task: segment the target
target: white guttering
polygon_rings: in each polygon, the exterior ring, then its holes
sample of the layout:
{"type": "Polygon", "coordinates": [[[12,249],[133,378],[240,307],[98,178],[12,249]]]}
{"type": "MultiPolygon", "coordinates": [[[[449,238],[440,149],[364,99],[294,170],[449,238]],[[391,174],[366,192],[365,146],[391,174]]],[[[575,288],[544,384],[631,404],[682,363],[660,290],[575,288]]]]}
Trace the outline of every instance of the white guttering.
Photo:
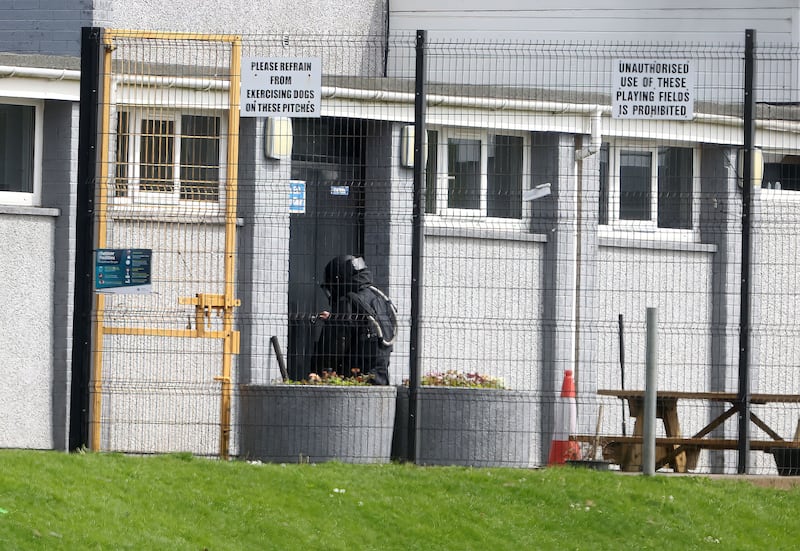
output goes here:
{"type": "Polygon", "coordinates": [[[80,70],[54,69],[30,67],[6,66],[0,66],[0,78],[10,78],[14,77],[27,78],[40,78],[50,80],[65,80],[80,81],[80,70]]]}
{"type": "MultiPolygon", "coordinates": [[[[479,97],[472,97],[432,94],[427,94],[427,106],[467,107],[494,110],[541,111],[559,114],[564,113],[593,113],[599,110],[610,112],[610,108],[591,104],[572,104],[568,103],[530,100],[521,100],[479,97]]],[[[376,90],[367,90],[322,86],[322,97],[326,99],[344,99],[380,101],[394,103],[413,103],[415,99],[415,94],[411,93],[376,90]]]]}
{"type": "MultiPolygon", "coordinates": [[[[591,155],[598,139],[601,139],[599,128],[600,117],[611,112],[610,106],[545,101],[456,96],[435,94],[428,94],[428,106],[465,107],[492,110],[510,110],[534,112],[546,112],[554,114],[587,114],[592,116],[591,125],[592,140],[589,147],[583,149],[580,153],[591,155]]],[[[415,97],[414,93],[322,86],[322,97],[326,99],[338,99],[413,104],[415,97]]],[[[80,82],[80,70],[74,70],[0,65],[0,79],[13,78],[28,78],[76,82],[80,82]]],[[[227,90],[228,82],[223,80],[167,77],[143,77],[130,75],[123,79],[127,83],[133,84],[150,83],[164,85],[171,87],[190,88],[200,90],[227,90]]],[[[800,122],[780,120],[757,120],[756,125],[759,129],[800,133],[800,122]]],[[[697,113],[694,121],[735,127],[742,125],[741,119],[732,116],[697,113]]]]}
{"type": "Polygon", "coordinates": [[[229,88],[229,81],[217,79],[190,77],[177,77],[146,75],[139,75],[123,74],[118,76],[118,81],[125,84],[139,86],[151,86],[165,88],[181,88],[190,89],[198,91],[227,91],[229,88]]]}

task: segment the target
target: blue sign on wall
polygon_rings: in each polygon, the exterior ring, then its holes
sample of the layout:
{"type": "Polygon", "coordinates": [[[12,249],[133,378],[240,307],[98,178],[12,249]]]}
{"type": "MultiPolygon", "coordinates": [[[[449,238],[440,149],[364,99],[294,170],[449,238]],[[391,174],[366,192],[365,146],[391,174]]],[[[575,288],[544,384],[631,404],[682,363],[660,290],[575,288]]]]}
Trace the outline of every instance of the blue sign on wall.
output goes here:
{"type": "Polygon", "coordinates": [[[298,180],[290,180],[289,185],[289,214],[304,214],[306,211],[306,182],[298,180]]]}
{"type": "Polygon", "coordinates": [[[117,294],[142,294],[151,292],[151,265],[152,249],[98,249],[95,255],[95,288],[97,292],[117,294]]]}

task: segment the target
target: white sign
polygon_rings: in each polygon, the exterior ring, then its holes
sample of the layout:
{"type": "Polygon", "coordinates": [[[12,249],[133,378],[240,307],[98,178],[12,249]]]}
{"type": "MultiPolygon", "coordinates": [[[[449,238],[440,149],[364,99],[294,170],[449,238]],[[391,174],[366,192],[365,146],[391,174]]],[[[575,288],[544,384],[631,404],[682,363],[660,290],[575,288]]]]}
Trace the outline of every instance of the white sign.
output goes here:
{"type": "Polygon", "coordinates": [[[240,115],[244,117],[274,117],[317,118],[321,116],[321,62],[319,58],[250,58],[242,57],[241,95],[240,100],[240,115]]]}
{"type": "Polygon", "coordinates": [[[664,59],[660,60],[636,59],[614,59],[612,87],[612,117],[622,119],[654,119],[689,120],[693,118],[694,95],[696,79],[696,68],[693,60],[664,59]]]}

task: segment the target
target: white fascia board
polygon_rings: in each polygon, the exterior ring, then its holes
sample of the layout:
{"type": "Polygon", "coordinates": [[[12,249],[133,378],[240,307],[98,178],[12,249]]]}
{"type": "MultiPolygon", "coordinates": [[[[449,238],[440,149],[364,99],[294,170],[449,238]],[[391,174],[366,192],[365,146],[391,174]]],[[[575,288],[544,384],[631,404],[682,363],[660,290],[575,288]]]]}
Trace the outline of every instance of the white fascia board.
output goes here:
{"type": "Polygon", "coordinates": [[[36,99],[46,99],[72,101],[80,101],[80,71],[6,66],[0,66],[0,96],[36,99]]]}

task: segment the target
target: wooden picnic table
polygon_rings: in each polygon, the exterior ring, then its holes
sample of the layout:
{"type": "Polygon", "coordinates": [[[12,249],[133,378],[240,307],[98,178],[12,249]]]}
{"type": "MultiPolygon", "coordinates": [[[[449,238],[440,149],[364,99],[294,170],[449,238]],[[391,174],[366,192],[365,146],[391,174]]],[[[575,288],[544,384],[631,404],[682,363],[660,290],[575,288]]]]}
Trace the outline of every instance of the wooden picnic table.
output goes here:
{"type": "MultiPolygon", "coordinates": [[[[665,437],[656,438],[656,471],[668,464],[676,472],[684,472],[696,468],[697,458],[701,449],[738,449],[738,439],[709,438],[708,435],[740,410],[738,393],[721,392],[658,391],[656,401],[656,416],[663,421],[665,437]],[[727,404],[727,408],[691,437],[682,437],[678,413],[678,400],[695,400],[727,404]]],[[[573,438],[578,441],[597,443],[602,446],[603,456],[619,464],[623,471],[641,471],[645,392],[641,390],[620,390],[602,389],[597,391],[598,395],[616,397],[627,401],[631,417],[635,419],[633,436],[600,436],[578,435],[573,438]]],[[[754,413],[750,411],[750,421],[767,434],[772,440],[751,440],[749,449],[769,452],[774,448],[800,448],[800,423],[794,440],[785,440],[754,413]]],[[[774,403],[800,403],[800,394],[761,394],[757,393],[750,396],[750,403],[758,405],[774,403]]]]}

